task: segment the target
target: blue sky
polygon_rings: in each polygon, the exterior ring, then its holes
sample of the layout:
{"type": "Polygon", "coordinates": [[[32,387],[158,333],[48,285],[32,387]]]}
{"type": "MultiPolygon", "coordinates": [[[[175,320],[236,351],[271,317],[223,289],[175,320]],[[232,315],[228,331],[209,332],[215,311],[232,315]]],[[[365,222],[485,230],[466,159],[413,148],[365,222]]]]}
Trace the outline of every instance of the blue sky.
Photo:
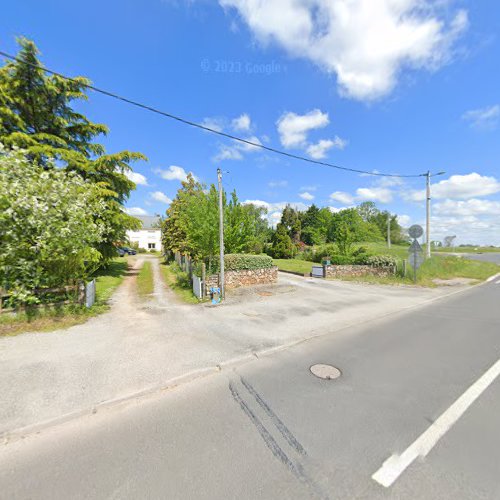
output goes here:
{"type": "MultiPolygon", "coordinates": [[[[494,1],[348,0],[200,0],[86,1],[84,6],[75,2],[26,0],[4,4],[0,21],[0,48],[11,53],[16,52],[15,37],[23,34],[38,43],[45,65],[69,75],[87,75],[96,85],[159,108],[286,151],[356,169],[407,174],[446,170],[433,189],[433,239],[457,234],[457,242],[490,243],[500,245],[500,169],[499,165],[500,71],[499,9],[494,1]]],[[[422,223],[425,215],[422,197],[423,179],[396,180],[357,175],[305,163],[242,147],[229,141],[91,92],[89,102],[79,106],[91,119],[108,124],[111,133],[103,141],[110,152],[127,148],[145,153],[150,160],[133,166],[139,185],[127,204],[132,213],[164,213],[186,172],[192,172],[205,183],[215,182],[217,165],[228,172],[223,180],[227,189],[236,188],[240,200],[253,200],[268,207],[270,220],[276,221],[286,201],[303,208],[312,203],[337,209],[369,200],[400,215],[402,224],[422,223]]]]}

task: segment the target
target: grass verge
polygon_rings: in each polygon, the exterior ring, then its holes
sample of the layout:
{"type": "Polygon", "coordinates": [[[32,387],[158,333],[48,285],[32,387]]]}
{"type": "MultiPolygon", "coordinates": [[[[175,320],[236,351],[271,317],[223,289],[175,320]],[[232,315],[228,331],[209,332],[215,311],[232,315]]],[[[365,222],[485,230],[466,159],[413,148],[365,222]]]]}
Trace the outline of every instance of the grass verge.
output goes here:
{"type": "MultiPolygon", "coordinates": [[[[434,256],[424,262],[417,272],[417,285],[431,287],[439,286],[433,280],[448,280],[456,278],[465,278],[482,281],[495,274],[500,272],[500,266],[493,263],[473,260],[450,256],[434,256]]],[[[399,284],[414,285],[412,268],[408,268],[408,275],[404,277],[396,275],[388,277],[380,277],[370,276],[346,278],[344,280],[380,284],[386,284],[401,285],[399,284]]]]}
{"type": "Polygon", "coordinates": [[[193,294],[191,284],[188,275],[181,270],[176,263],[168,264],[164,262],[160,264],[161,274],[166,284],[177,296],[182,301],[191,304],[196,304],[200,303],[197,297],[193,294]]]}
{"type": "Polygon", "coordinates": [[[314,265],[318,266],[320,264],[308,261],[296,259],[273,259],[273,264],[278,266],[279,270],[299,273],[300,274],[311,273],[312,267],[314,265]]]}
{"type": "Polygon", "coordinates": [[[57,306],[48,306],[44,308],[38,308],[31,311],[20,312],[14,315],[8,313],[0,315],[0,336],[12,336],[20,333],[36,331],[45,332],[68,327],[83,323],[92,317],[102,313],[109,309],[107,302],[123,279],[128,268],[128,260],[123,258],[115,258],[107,268],[102,268],[95,273],[96,283],[96,302],[92,308],[72,304],[57,306]]]}
{"type": "Polygon", "coordinates": [[[140,270],[137,276],[137,290],[138,294],[141,298],[145,298],[153,293],[154,289],[153,273],[152,268],[151,262],[145,261],[140,270]]]}

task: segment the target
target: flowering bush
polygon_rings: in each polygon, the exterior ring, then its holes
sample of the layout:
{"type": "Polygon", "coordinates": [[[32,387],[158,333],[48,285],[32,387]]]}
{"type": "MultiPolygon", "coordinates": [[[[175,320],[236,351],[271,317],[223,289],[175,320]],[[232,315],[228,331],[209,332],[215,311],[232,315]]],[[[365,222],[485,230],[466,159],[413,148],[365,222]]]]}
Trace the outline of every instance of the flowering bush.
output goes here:
{"type": "Polygon", "coordinates": [[[29,160],[26,152],[19,150],[6,150],[0,143],[0,286],[10,294],[12,304],[35,303],[40,300],[37,293],[41,289],[68,285],[84,278],[96,269],[101,257],[95,246],[100,243],[107,229],[102,221],[107,208],[106,203],[99,194],[100,187],[84,180],[79,176],[61,169],[52,164],[41,166],[29,160]]]}

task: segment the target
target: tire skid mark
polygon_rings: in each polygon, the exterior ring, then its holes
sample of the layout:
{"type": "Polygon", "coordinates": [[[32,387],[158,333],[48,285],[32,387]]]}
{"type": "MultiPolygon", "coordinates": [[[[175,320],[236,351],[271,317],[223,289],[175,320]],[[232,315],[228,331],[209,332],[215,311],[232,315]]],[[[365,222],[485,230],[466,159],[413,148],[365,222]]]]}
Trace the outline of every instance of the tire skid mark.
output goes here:
{"type": "Polygon", "coordinates": [[[306,485],[320,498],[324,500],[328,500],[329,497],[321,491],[318,487],[306,474],[303,467],[300,463],[295,464],[285,453],[261,421],[255,414],[244,400],[232,382],[229,382],[229,389],[234,399],[256,428],[266,445],[277,459],[281,461],[299,481],[306,485]]]}
{"type": "Polygon", "coordinates": [[[307,453],[301,444],[278,416],[274,412],[254,388],[247,380],[240,376],[241,382],[248,391],[255,399],[257,402],[269,417],[278,430],[291,447],[295,449],[300,454],[307,457],[307,453]]]}

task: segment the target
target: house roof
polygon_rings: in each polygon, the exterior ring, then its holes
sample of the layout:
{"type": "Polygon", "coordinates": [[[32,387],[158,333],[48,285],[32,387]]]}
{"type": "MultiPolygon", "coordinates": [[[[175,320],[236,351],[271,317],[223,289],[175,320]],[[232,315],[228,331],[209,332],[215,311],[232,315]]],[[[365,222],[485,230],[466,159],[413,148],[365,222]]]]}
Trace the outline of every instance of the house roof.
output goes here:
{"type": "Polygon", "coordinates": [[[146,215],[142,216],[134,216],[141,221],[142,225],[142,229],[160,229],[160,224],[161,220],[159,216],[153,216],[146,215]]]}

